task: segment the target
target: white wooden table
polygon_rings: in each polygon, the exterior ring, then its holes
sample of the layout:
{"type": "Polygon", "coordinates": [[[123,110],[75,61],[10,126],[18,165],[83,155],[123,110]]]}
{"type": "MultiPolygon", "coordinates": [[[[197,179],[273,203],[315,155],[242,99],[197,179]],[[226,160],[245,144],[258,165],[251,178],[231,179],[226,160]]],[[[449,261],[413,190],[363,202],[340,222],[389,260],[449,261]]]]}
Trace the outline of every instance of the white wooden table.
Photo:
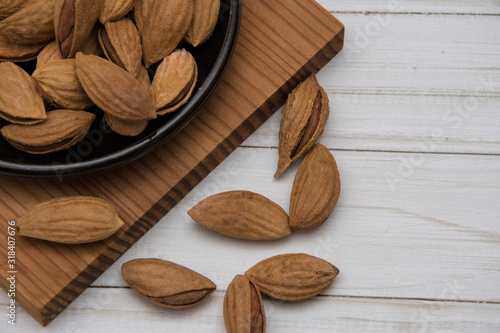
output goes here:
{"type": "MultiPolygon", "coordinates": [[[[288,209],[290,190],[298,163],[277,180],[272,179],[276,165],[280,111],[267,122],[198,186],[173,210],[47,327],[43,328],[22,310],[18,310],[16,328],[7,324],[7,318],[0,319],[0,332],[224,332],[222,309],[224,293],[231,279],[262,259],[281,253],[302,252],[322,257],[338,266],[341,272],[333,284],[320,296],[306,302],[295,304],[265,300],[268,332],[500,332],[500,0],[401,1],[347,0],[321,0],[346,26],[345,48],[317,77],[329,94],[332,112],[325,131],[319,141],[330,148],[340,168],[343,191],[334,213],[321,228],[306,232],[294,232],[289,238],[272,242],[241,241],[217,234],[198,226],[186,213],[199,200],[222,191],[244,189],[261,193],[288,209]],[[218,290],[208,301],[194,308],[175,311],[154,306],[127,287],[119,271],[125,261],[142,257],[156,257],[176,262],[204,274],[217,284],[218,290]]],[[[6,314],[7,295],[0,292],[0,304],[6,314]]]]}

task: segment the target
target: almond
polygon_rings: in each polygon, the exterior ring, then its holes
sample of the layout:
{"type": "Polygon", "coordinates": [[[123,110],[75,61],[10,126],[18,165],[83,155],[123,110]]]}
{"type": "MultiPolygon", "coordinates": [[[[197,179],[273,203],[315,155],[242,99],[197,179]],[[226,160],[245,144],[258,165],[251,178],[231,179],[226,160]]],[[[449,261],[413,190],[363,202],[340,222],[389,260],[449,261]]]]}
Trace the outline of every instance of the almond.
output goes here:
{"type": "Polygon", "coordinates": [[[35,1],[31,1],[22,8],[4,20],[0,21],[0,35],[12,42],[19,44],[36,44],[47,43],[54,38],[54,4],[55,0],[37,0],[35,1]]]}
{"type": "Polygon", "coordinates": [[[287,254],[275,256],[259,262],[245,273],[249,280],[253,283],[264,293],[276,299],[286,301],[302,301],[317,295],[323,291],[333,282],[339,271],[335,266],[322,259],[305,254],[299,253],[294,254],[287,254]]]}
{"type": "Polygon", "coordinates": [[[116,133],[125,136],[136,136],[143,132],[147,126],[150,120],[134,121],[125,121],[113,116],[106,112],[105,117],[106,121],[111,129],[116,133]]]}
{"type": "Polygon", "coordinates": [[[21,124],[33,124],[44,120],[46,117],[45,107],[42,99],[36,89],[35,83],[31,76],[26,73],[21,67],[9,62],[4,62],[0,64],[0,71],[2,79],[0,81],[0,117],[5,119],[10,122],[21,124]]]}
{"type": "Polygon", "coordinates": [[[77,196],[72,196],[53,199],[39,204],[34,207],[21,216],[17,222],[17,231],[19,235],[36,238],[59,243],[72,244],[88,243],[101,240],[109,237],[121,228],[124,224],[112,206],[104,200],[95,197],[77,196]]]}
{"type": "Polygon", "coordinates": [[[266,319],[262,297],[260,292],[253,283],[249,281],[247,277],[243,275],[237,275],[229,285],[225,295],[223,308],[224,320],[227,333],[249,332],[250,333],[265,333],[265,323],[266,319]]]}
{"type": "Polygon", "coordinates": [[[324,145],[316,144],[306,156],[299,168],[293,184],[290,202],[290,224],[293,229],[299,229],[306,230],[315,228],[319,226],[326,220],[333,210],[339,198],[341,185],[339,173],[336,162],[333,156],[324,145]]]}
{"type": "Polygon", "coordinates": [[[79,52],[76,57],[76,70],[78,78],[90,99],[101,109],[112,116],[125,121],[140,121],[154,119],[156,118],[156,113],[152,100],[142,84],[124,69],[109,61],[93,55],[85,55],[79,52]]]}
{"type": "Polygon", "coordinates": [[[32,76],[36,83],[42,96],[47,100],[61,108],[79,110],[87,109],[94,105],[84,90],[77,77],[76,72],[75,59],[63,59],[61,60],[54,60],[44,65],[40,66],[33,72],[32,76]]]}
{"type": "Polygon", "coordinates": [[[99,15],[101,0],[56,0],[55,5],[54,19],[55,35],[57,41],[60,47],[63,58],[71,58],[75,56],[78,51],[80,51],[93,29],[99,15]]]}
{"type": "Polygon", "coordinates": [[[46,45],[46,43],[34,44],[18,44],[13,42],[9,40],[5,37],[0,35],[0,61],[19,62],[26,62],[35,59],[40,52],[46,45]]]}
{"type": "Polygon", "coordinates": [[[135,0],[102,0],[102,4],[99,15],[99,20],[103,25],[109,21],[115,21],[120,19],[126,16],[132,9],[135,3],[135,0]]]}
{"type": "Polygon", "coordinates": [[[45,46],[42,51],[38,54],[37,59],[37,68],[41,67],[51,61],[56,60],[63,60],[57,41],[54,40],[45,46]]]}
{"type": "Polygon", "coordinates": [[[215,28],[219,16],[220,6],[220,0],[194,0],[193,19],[184,37],[187,42],[196,47],[205,42],[211,35],[215,28]]]}
{"type": "Polygon", "coordinates": [[[142,50],[140,36],[133,22],[129,18],[124,18],[117,21],[108,22],[102,26],[99,32],[99,41],[105,55],[108,59],[129,72],[135,77],[139,78],[143,69],[142,60],[142,50]]]}
{"type": "Polygon", "coordinates": [[[4,1],[0,1],[0,20],[2,20],[10,16],[15,13],[21,9],[32,0],[2,0],[4,1]]]}
{"type": "Polygon", "coordinates": [[[311,76],[297,86],[290,94],[283,108],[280,127],[279,138],[279,156],[278,167],[274,177],[276,177],[285,171],[289,165],[298,159],[308,151],[314,144],[318,138],[323,132],[325,124],[329,116],[329,102],[328,95],[319,84],[314,73],[311,76]]]}
{"type": "Polygon", "coordinates": [[[142,39],[144,63],[148,67],[155,63],[160,61],[171,53],[177,46],[184,36],[189,27],[193,17],[193,0],[170,0],[166,1],[148,0],[136,0],[134,15],[136,24],[142,39]]]}
{"type": "Polygon", "coordinates": [[[278,205],[267,198],[259,194],[247,191],[230,191],[211,196],[203,200],[193,207],[188,213],[197,223],[210,229],[228,236],[245,239],[256,240],[273,240],[283,238],[290,234],[289,219],[287,213],[278,205]]]}
{"type": "Polygon", "coordinates": [[[182,49],[174,52],[164,59],[158,67],[150,88],[150,94],[154,102],[158,115],[163,115],[169,113],[174,112],[188,101],[195,87],[198,73],[195,59],[190,53],[182,49]]]}
{"type": "Polygon", "coordinates": [[[186,267],[167,261],[159,259],[134,259],[123,264],[121,269],[123,278],[132,288],[152,303],[159,306],[178,309],[194,306],[206,300],[216,289],[216,285],[206,277],[186,267]]]}
{"type": "Polygon", "coordinates": [[[89,130],[92,123],[95,118],[94,114],[82,111],[66,110],[55,110],[47,113],[47,119],[39,123],[30,126],[15,124],[7,125],[0,130],[4,138],[14,147],[20,150],[33,154],[46,154],[63,150],[83,140],[89,130]]]}

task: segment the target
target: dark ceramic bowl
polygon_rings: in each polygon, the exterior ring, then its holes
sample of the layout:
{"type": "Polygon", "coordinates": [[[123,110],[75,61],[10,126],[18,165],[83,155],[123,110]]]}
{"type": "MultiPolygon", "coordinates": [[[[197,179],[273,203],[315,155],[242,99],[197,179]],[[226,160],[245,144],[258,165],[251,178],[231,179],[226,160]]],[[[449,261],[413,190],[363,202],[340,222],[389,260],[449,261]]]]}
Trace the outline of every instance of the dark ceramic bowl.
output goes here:
{"type": "MultiPolygon", "coordinates": [[[[87,137],[80,143],[66,150],[45,155],[32,155],[18,150],[14,148],[0,136],[0,175],[29,178],[65,178],[86,175],[99,172],[128,163],[142,156],[178,132],[195,116],[214,90],[222,76],[230,60],[237,38],[241,14],[241,0],[222,0],[218,23],[210,39],[203,44],[195,48],[186,43],[181,43],[178,48],[184,48],[192,53],[197,62],[198,70],[198,82],[188,103],[174,113],[160,117],[150,123],[141,135],[134,137],[125,137],[112,132],[106,124],[102,110],[95,108],[89,110],[96,113],[97,117],[87,137]]],[[[35,69],[36,61],[20,64],[29,74],[35,69]]],[[[149,70],[150,78],[154,75],[156,67],[152,66],[149,70]]],[[[0,128],[9,123],[0,119],[0,128]]],[[[55,109],[51,105],[48,110],[55,109]]]]}

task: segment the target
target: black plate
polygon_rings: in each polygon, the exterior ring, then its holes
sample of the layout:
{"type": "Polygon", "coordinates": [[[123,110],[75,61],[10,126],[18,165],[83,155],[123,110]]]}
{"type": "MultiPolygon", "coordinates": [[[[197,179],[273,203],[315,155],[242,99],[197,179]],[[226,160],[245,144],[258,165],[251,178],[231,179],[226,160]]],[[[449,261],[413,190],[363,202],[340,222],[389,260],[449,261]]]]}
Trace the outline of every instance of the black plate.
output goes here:
{"type": "MultiPolygon", "coordinates": [[[[43,155],[32,155],[18,150],[14,148],[0,136],[0,175],[30,178],[63,178],[86,175],[110,169],[132,161],[142,156],[164,141],[170,138],[180,130],[195,116],[214,90],[222,76],[230,60],[237,38],[241,14],[241,0],[222,0],[218,23],[212,35],[208,41],[195,48],[186,43],[181,43],[178,48],[184,48],[193,54],[197,62],[198,70],[198,81],[195,89],[188,103],[179,110],[172,114],[163,116],[151,122],[141,135],[134,137],[125,137],[112,132],[106,124],[102,111],[95,107],[89,111],[97,113],[97,117],[87,137],[80,143],[64,151],[43,155]]],[[[20,64],[24,68],[30,73],[35,69],[36,61],[20,64]]],[[[151,78],[157,67],[153,66],[149,70],[151,78]]],[[[9,123],[0,119],[0,128],[9,123]]],[[[54,108],[49,106],[49,110],[54,108]]]]}

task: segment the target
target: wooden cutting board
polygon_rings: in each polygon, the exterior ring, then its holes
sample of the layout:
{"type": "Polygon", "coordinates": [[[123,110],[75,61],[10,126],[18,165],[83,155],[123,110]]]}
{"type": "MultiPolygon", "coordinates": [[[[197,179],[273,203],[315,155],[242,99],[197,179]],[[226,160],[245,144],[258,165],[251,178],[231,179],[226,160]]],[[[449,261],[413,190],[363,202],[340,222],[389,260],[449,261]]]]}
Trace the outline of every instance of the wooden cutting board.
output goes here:
{"type": "Polygon", "coordinates": [[[130,164],[103,174],[65,181],[23,180],[0,177],[0,251],[8,254],[8,221],[14,221],[24,212],[38,203],[56,197],[74,195],[87,195],[100,197],[112,203],[127,225],[109,240],[83,245],[69,246],[15,236],[15,266],[10,268],[6,256],[1,261],[1,287],[8,292],[11,280],[6,278],[15,275],[15,301],[43,325],[47,325],[114,262],[164,216],[191,190],[282,105],[288,93],[310,73],[317,72],[343,48],[344,26],[314,0],[243,0],[242,17],[239,37],[230,65],[215,92],[194,120],[172,139],[144,157],[130,164]]]}

